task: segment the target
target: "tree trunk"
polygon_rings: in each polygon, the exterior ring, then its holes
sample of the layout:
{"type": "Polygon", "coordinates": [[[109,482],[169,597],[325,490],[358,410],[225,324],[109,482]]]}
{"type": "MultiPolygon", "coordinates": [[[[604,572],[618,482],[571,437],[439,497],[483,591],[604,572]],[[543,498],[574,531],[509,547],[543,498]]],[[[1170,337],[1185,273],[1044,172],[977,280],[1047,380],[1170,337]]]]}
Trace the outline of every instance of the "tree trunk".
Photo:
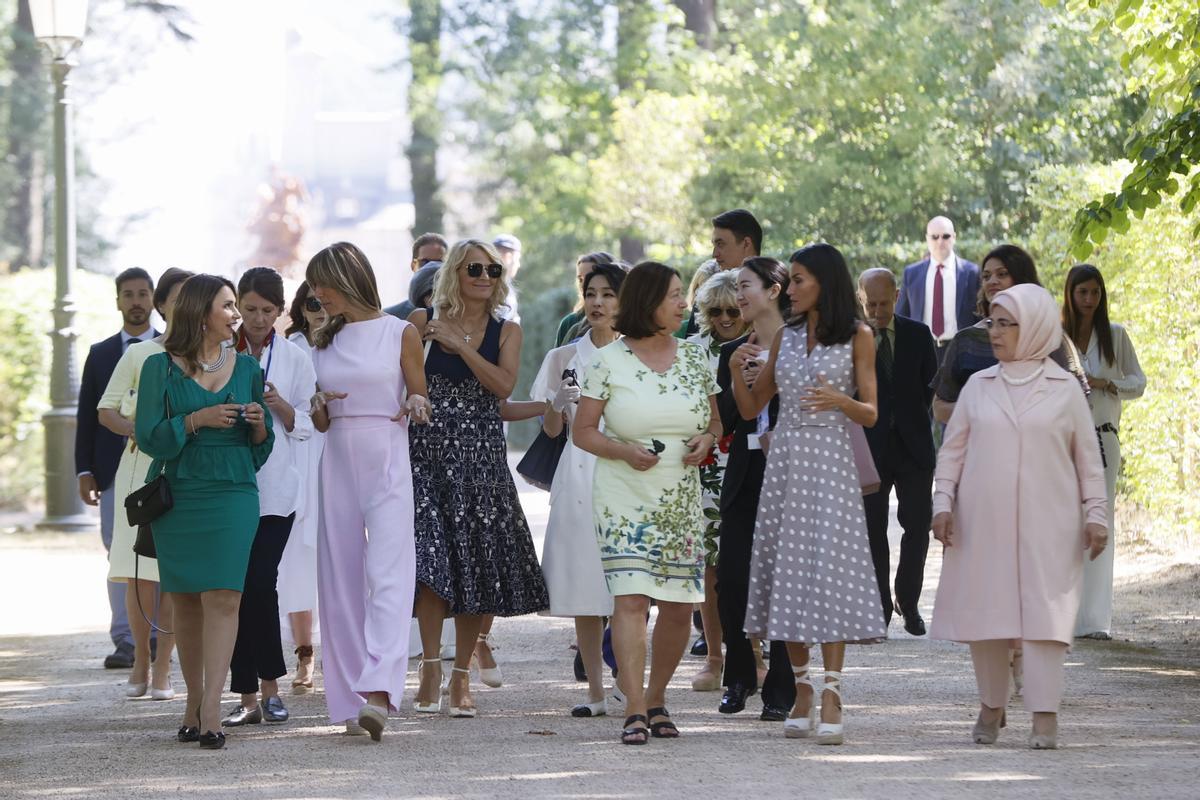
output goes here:
{"type": "Polygon", "coordinates": [[[4,237],[11,249],[10,269],[14,271],[23,266],[42,267],[45,254],[45,223],[46,157],[45,124],[47,113],[46,82],[38,45],[33,33],[28,0],[19,0],[10,61],[13,79],[9,103],[7,159],[12,166],[14,181],[4,220],[4,237]]]}
{"type": "Polygon", "coordinates": [[[674,4],[684,13],[686,29],[694,33],[697,43],[705,49],[712,50],[715,46],[717,26],[716,19],[716,0],[674,0],[674,4]]]}
{"type": "Polygon", "coordinates": [[[440,0],[410,0],[409,37],[412,77],[408,95],[408,104],[412,130],[411,140],[406,152],[410,166],[415,215],[412,233],[414,237],[426,232],[441,232],[443,228],[444,206],[437,171],[437,160],[441,126],[441,115],[438,99],[442,76],[440,53],[441,11],[440,0]]]}
{"type": "Polygon", "coordinates": [[[620,248],[620,259],[630,264],[635,264],[645,258],[645,241],[640,238],[632,236],[622,235],[619,242],[620,248]]]}

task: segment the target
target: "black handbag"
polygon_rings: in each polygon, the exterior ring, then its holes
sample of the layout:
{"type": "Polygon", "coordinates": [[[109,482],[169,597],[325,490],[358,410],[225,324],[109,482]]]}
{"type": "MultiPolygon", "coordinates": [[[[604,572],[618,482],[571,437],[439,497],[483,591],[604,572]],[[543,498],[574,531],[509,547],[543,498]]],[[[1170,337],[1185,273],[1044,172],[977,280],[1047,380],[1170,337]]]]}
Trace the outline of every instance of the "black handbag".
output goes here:
{"type": "MultiPolygon", "coordinates": [[[[155,478],[126,497],[124,504],[128,521],[131,526],[139,526],[133,549],[138,556],[156,559],[156,550],[150,526],[152,522],[158,519],[173,507],[173,497],[169,483],[166,477],[166,462],[164,459],[159,473],[155,478]]],[[[167,417],[171,416],[170,404],[164,387],[164,401],[167,417]]]]}
{"type": "MultiPolygon", "coordinates": [[[[551,438],[541,428],[515,470],[529,483],[538,488],[549,491],[562,453],[566,446],[568,437],[568,429],[566,425],[557,437],[551,438]]],[[[573,382],[576,377],[574,370],[567,369],[562,372],[562,379],[570,378],[573,382]]]]}

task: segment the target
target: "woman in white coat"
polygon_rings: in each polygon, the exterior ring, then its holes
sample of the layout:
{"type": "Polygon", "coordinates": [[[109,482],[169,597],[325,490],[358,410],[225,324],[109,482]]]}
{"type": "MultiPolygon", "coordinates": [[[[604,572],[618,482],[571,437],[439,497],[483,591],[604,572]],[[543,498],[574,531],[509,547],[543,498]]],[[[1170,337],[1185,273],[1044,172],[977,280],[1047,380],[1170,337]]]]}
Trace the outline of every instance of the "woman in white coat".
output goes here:
{"type": "MultiPolygon", "coordinates": [[[[572,707],[571,714],[577,718],[607,715],[602,654],[603,618],[613,614],[613,599],[608,589],[593,524],[592,501],[595,456],[579,448],[568,438],[551,485],[550,511],[543,548],[542,567],[550,599],[549,616],[574,617],[578,647],[587,675],[589,687],[587,702],[572,707]]],[[[549,351],[530,390],[531,399],[546,402],[542,429],[552,439],[573,422],[585,374],[598,349],[617,339],[618,334],[612,327],[618,308],[618,294],[626,272],[617,264],[597,264],[583,281],[584,313],[589,329],[576,341],[549,351]]]]}
{"type": "Polygon", "coordinates": [[[1063,690],[1063,666],[1079,602],[1085,548],[1094,560],[1106,547],[1107,502],[1100,456],[1087,404],[1072,376],[1049,358],[1063,340],[1057,304],[1043,287],[1024,283],[997,294],[986,322],[998,364],[971,375],[960,395],[939,452],[935,478],[933,534],[945,547],[930,634],[932,638],[969,643],[982,706],[972,734],[976,744],[994,744],[1005,721],[1009,690],[1009,649],[1017,642],[1024,645],[1024,706],[1034,714],[1030,747],[1049,750],[1057,747],[1057,714],[1063,690]]]}
{"type": "MultiPolygon", "coordinates": [[[[1088,401],[1101,450],[1108,500],[1108,527],[1110,538],[1114,538],[1115,490],[1122,463],[1120,443],[1118,436],[1123,401],[1140,397],[1146,388],[1146,378],[1141,369],[1129,335],[1122,326],[1109,321],[1107,292],[1102,274],[1094,265],[1080,264],[1071,268],[1066,278],[1062,314],[1063,328],[1083,357],[1084,367],[1091,390],[1088,401]]],[[[1081,602],[1075,625],[1074,636],[1106,640],[1111,638],[1115,540],[1100,556],[1085,565],[1081,602]]]]}

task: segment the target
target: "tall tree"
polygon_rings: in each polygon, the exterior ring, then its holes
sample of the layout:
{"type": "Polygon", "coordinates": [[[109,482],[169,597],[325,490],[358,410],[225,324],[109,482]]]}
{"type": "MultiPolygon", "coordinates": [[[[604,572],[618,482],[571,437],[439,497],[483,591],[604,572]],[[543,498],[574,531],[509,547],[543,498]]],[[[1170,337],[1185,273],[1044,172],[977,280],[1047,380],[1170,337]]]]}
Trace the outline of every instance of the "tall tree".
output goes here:
{"type": "Polygon", "coordinates": [[[442,110],[438,102],[443,73],[441,53],[442,13],[440,0],[409,0],[409,15],[406,22],[410,56],[411,78],[408,93],[408,107],[412,130],[406,153],[409,160],[415,211],[413,237],[425,232],[442,232],[445,209],[437,169],[438,151],[442,128],[442,110]]]}
{"type": "Polygon", "coordinates": [[[4,240],[8,245],[7,257],[12,271],[25,266],[43,267],[45,240],[45,220],[48,98],[47,82],[39,48],[33,32],[28,0],[18,0],[16,21],[13,26],[9,63],[12,74],[11,93],[8,106],[6,161],[11,172],[11,186],[4,221],[4,240]]]}
{"type": "Polygon", "coordinates": [[[717,22],[717,0],[674,0],[675,5],[683,12],[685,20],[685,28],[693,33],[698,45],[707,50],[713,50],[716,44],[717,22]]]}

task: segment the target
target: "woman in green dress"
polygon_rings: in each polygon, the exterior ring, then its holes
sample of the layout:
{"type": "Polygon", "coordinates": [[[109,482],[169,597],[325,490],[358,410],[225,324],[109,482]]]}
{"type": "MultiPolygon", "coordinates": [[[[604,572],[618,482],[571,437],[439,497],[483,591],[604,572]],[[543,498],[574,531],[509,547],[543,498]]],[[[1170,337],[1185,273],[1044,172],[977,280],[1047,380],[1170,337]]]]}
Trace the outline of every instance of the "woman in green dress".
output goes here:
{"type": "Polygon", "coordinates": [[[174,499],[173,508],[152,523],[162,590],[173,594],[176,643],[188,694],[183,723],[176,736],[180,742],[199,741],[202,748],[222,748],[220,701],[237,634],[239,604],[250,553],[259,518],[259,498],[255,474],[268,458],[273,444],[270,415],[264,413],[262,370],[253,358],[238,354],[228,347],[239,318],[234,287],[227,279],[200,274],[185,281],[174,308],[171,328],[163,344],[165,352],[147,358],[140,377],[135,426],[137,446],[153,458],[147,481],[164,470],[174,499]]]}
{"type": "Polygon", "coordinates": [[[714,396],[719,390],[703,347],[674,338],[688,308],[677,271],[657,262],[642,262],[632,269],[621,287],[615,328],[625,336],[599,350],[586,374],[574,428],[574,445],[597,456],[593,488],[593,512],[608,591],[614,596],[613,643],[618,663],[618,681],[627,698],[627,714],[621,741],[627,744],[645,744],[650,736],[675,739],[679,734],[665,707],[665,691],[689,639],[692,604],[704,601],[704,533],[699,466],[713,448],[721,428],[714,396]],[[647,620],[652,599],[658,607],[649,684],[644,687],[647,620]]]}

